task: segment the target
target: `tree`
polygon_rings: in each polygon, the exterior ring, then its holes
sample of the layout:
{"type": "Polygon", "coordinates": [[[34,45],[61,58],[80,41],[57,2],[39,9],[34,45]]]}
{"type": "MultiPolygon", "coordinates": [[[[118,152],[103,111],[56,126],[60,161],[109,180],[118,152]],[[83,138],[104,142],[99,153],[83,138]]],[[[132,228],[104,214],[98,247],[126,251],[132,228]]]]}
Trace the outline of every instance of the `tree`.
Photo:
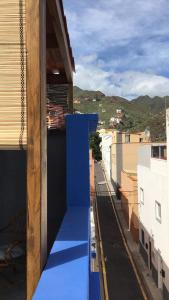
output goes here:
{"type": "Polygon", "coordinates": [[[90,139],[90,148],[92,149],[94,158],[95,160],[100,161],[102,158],[102,156],[100,148],[100,144],[102,139],[100,138],[99,133],[96,132],[96,133],[91,134],[90,139]]]}

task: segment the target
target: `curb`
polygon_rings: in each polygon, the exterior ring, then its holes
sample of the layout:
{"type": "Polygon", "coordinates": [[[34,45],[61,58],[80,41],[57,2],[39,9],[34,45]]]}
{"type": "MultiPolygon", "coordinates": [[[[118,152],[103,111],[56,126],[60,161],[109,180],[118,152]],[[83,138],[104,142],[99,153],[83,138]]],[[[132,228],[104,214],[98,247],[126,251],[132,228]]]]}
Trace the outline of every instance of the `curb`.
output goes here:
{"type": "Polygon", "coordinates": [[[140,278],[142,282],[143,286],[145,290],[145,292],[147,296],[148,300],[154,300],[148,285],[143,274],[140,270],[139,266],[137,262],[137,258],[136,260],[135,255],[133,255],[133,252],[132,252],[128,243],[127,241],[128,246],[134,262],[136,268],[140,278]]]}

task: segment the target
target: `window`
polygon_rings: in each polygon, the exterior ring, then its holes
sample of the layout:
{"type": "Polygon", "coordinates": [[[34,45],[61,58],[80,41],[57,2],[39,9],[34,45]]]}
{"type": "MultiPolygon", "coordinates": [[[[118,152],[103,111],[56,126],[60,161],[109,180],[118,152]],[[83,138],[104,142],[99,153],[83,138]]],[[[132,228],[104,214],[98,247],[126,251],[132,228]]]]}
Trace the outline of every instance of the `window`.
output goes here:
{"type": "Polygon", "coordinates": [[[152,158],[164,159],[165,161],[167,158],[167,149],[166,145],[163,145],[159,146],[152,146],[152,152],[151,154],[152,158]]]}
{"type": "Polygon", "coordinates": [[[163,159],[167,159],[167,147],[165,146],[161,146],[160,148],[161,152],[160,150],[161,154],[160,152],[160,158],[163,159]]]}
{"type": "Polygon", "coordinates": [[[158,150],[160,150],[159,147],[160,146],[152,146],[152,157],[155,158],[159,158],[160,151],[158,150]]]}
{"type": "Polygon", "coordinates": [[[144,192],[143,188],[140,188],[140,203],[144,204],[144,192]]]}
{"type": "Polygon", "coordinates": [[[144,246],[145,243],[145,239],[144,232],[145,231],[141,230],[141,241],[144,246]]]}
{"type": "Polygon", "coordinates": [[[155,201],[155,211],[157,222],[158,220],[161,224],[161,204],[157,201],[155,201]]]}
{"type": "Polygon", "coordinates": [[[126,134],[125,137],[125,143],[130,143],[130,134],[126,134]]]}

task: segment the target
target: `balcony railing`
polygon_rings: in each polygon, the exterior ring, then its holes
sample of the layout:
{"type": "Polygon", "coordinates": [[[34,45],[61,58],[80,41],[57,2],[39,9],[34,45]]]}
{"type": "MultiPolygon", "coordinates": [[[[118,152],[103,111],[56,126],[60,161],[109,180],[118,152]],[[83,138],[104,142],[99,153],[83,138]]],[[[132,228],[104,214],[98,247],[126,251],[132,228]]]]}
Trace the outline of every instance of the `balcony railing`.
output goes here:
{"type": "Polygon", "coordinates": [[[151,157],[153,158],[167,160],[167,146],[165,145],[154,145],[156,146],[152,146],[151,149],[151,157]]]}

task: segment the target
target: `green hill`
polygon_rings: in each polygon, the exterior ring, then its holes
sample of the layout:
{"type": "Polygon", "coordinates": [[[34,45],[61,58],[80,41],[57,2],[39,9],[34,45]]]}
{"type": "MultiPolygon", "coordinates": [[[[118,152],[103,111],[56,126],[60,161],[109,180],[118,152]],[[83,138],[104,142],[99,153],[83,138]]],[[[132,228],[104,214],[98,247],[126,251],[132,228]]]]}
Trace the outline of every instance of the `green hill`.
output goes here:
{"type": "Polygon", "coordinates": [[[88,100],[92,100],[95,99],[99,100],[105,97],[105,96],[102,92],[98,91],[95,91],[83,90],[76,86],[74,86],[74,98],[79,98],[83,99],[88,98],[88,100]]]}
{"type": "Polygon", "coordinates": [[[109,122],[111,118],[116,116],[116,110],[120,109],[124,110],[125,114],[121,124],[117,125],[116,128],[120,130],[129,130],[130,132],[143,131],[148,127],[150,127],[151,136],[153,141],[164,141],[166,137],[165,134],[165,108],[169,108],[169,96],[165,97],[157,97],[152,98],[148,96],[141,96],[136,99],[129,101],[126,99],[116,96],[105,96],[102,92],[98,91],[91,91],[83,90],[77,87],[74,87],[74,100],[79,100],[81,104],[74,104],[74,108],[79,111],[83,113],[99,113],[99,118],[104,124],[100,126],[104,128],[109,128],[109,122]]]}

